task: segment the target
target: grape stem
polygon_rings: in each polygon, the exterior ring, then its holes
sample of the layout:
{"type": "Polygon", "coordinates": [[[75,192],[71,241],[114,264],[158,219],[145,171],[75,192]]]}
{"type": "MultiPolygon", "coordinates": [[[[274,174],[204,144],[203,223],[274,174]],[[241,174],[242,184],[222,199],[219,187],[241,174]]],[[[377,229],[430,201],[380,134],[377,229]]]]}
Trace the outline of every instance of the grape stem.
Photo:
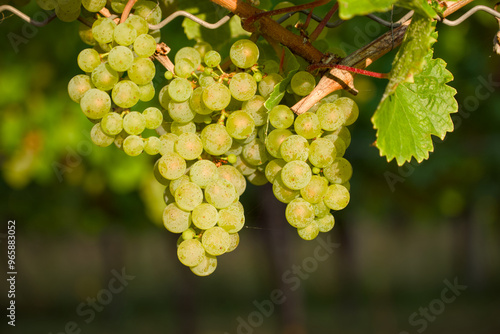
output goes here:
{"type": "Polygon", "coordinates": [[[157,44],[157,48],[155,54],[153,55],[154,59],[158,60],[166,69],[174,74],[175,73],[174,69],[174,65],[167,55],[170,51],[171,49],[166,44],[162,42],[157,44]]]}
{"type": "Polygon", "coordinates": [[[137,1],[138,0],[128,0],[128,1],[123,11],[120,19],[120,23],[126,22],[125,21],[128,17],[130,13],[130,12],[137,1]]]}
{"type": "Polygon", "coordinates": [[[358,68],[343,65],[337,64],[312,64],[307,67],[307,71],[309,71],[310,72],[320,68],[336,68],[354,73],[368,76],[376,78],[385,79],[389,78],[389,73],[381,73],[369,71],[358,68]]]}
{"type": "MultiPolygon", "coordinates": [[[[334,5],[325,16],[322,21],[321,21],[313,32],[309,37],[310,41],[315,41],[316,39],[320,34],[330,19],[337,10],[338,10],[339,6],[338,2],[337,1],[334,5]]],[[[310,14],[312,14],[312,10],[311,9],[310,14]]]]}

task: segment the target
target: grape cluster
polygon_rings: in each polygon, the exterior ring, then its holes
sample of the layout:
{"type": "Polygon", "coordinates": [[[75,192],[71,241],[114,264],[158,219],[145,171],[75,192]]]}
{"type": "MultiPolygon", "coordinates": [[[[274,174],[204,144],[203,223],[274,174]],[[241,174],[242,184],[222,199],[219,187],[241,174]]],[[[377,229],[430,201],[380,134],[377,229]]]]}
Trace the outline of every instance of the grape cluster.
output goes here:
{"type": "MultiPolygon", "coordinates": [[[[264,104],[285,76],[277,61],[259,59],[260,51],[255,43],[244,38],[231,45],[228,61],[223,62],[221,55],[208,44],[201,41],[193,47],[184,47],[175,54],[173,72],[165,72],[166,84],[156,93],[153,82],[156,72],[152,59],[157,49],[157,32],[149,30],[148,23],[155,24],[161,19],[161,12],[154,2],[138,1],[125,21],[119,24],[110,18],[100,17],[93,22],[91,30],[81,25],[80,34],[82,40],[93,47],[81,51],[76,62],[85,74],[76,75],[67,85],[70,98],[80,104],[82,112],[92,122],[91,139],[98,146],[105,147],[114,144],[130,156],[137,156],[144,152],[159,157],[153,168],[156,179],[165,186],[163,224],[168,231],[178,234],[177,257],[198,276],[210,275],[217,268],[217,257],[234,250],[239,244],[239,234],[245,223],[244,209],[238,198],[244,193],[248,181],[256,186],[271,182],[276,199],[287,204],[286,218],[304,240],[312,240],[320,233],[333,229],[334,219],[330,211],[343,209],[349,202],[349,181],[353,168],[343,156],[351,136],[346,127],[354,122],[359,113],[353,100],[333,94],[325,98],[307,112],[297,117],[285,103],[268,110],[264,104]],[[150,106],[139,112],[137,105],[141,102],[150,102],[150,106]],[[149,130],[156,130],[153,135],[147,136],[149,130]]],[[[299,71],[292,78],[283,101],[289,104],[312,91],[316,83],[315,77],[307,71],[299,71]]],[[[111,1],[112,12],[121,13],[127,1],[111,1]]],[[[87,11],[98,11],[104,4],[81,1],[87,11]]]]}

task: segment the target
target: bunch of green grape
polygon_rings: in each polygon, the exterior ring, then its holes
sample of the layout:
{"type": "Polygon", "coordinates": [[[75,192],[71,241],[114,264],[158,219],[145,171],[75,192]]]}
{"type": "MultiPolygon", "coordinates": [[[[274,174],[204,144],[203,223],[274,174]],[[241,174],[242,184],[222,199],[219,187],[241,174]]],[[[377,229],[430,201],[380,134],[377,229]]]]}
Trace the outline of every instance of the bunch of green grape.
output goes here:
{"type": "MultiPolygon", "coordinates": [[[[265,103],[286,75],[275,59],[260,59],[260,48],[252,41],[243,39],[233,43],[227,61],[207,43],[201,42],[192,47],[184,47],[175,54],[173,71],[164,73],[166,84],[156,93],[153,83],[156,73],[153,61],[159,39],[158,31],[151,31],[148,24],[157,24],[161,19],[161,12],[154,2],[138,1],[125,21],[103,17],[92,18],[92,27],[80,26],[79,34],[83,41],[92,47],[81,51],[76,62],[85,74],[76,75],[67,85],[70,98],[80,104],[82,112],[92,122],[91,139],[98,146],[105,147],[113,144],[130,156],[137,156],[144,152],[158,158],[153,169],[155,177],[165,188],[163,222],[168,231],[178,234],[177,253],[179,261],[200,277],[210,275],[217,268],[217,257],[234,250],[239,245],[239,233],[245,225],[244,209],[239,199],[247,187],[247,180],[254,185],[273,184],[273,191],[278,200],[287,203],[286,218],[304,240],[312,240],[321,232],[333,229],[334,219],[330,211],[343,209],[349,201],[349,180],[353,171],[350,164],[342,157],[350,141],[350,134],[346,127],[354,122],[358,114],[357,106],[352,100],[333,94],[324,99],[307,112],[297,117],[285,103],[268,110],[265,103]],[[145,108],[137,108],[146,102],[150,104],[145,108]]],[[[292,78],[283,101],[289,104],[310,93],[315,88],[315,77],[306,71],[298,71],[292,78]]],[[[108,7],[112,13],[121,14],[127,1],[111,1],[108,7]]],[[[105,4],[81,1],[87,11],[99,11],[105,4]]]]}

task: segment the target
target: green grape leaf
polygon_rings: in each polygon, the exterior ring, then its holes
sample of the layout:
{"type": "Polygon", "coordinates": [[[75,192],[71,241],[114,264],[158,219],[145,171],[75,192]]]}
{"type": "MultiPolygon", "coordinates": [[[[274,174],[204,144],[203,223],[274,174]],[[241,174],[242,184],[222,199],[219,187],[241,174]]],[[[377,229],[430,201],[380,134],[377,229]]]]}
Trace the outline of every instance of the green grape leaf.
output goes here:
{"type": "Polygon", "coordinates": [[[264,105],[268,111],[280,103],[285,94],[287,87],[293,76],[298,70],[300,65],[295,56],[289,49],[285,47],[284,72],[288,74],[284,79],[275,86],[273,91],[269,97],[265,102],[264,105]]]}
{"type": "Polygon", "coordinates": [[[395,158],[399,166],[415,157],[418,163],[429,157],[429,152],[433,152],[432,134],[444,140],[446,133],[453,131],[453,123],[450,114],[458,111],[458,104],[454,97],[456,90],[445,84],[452,80],[453,76],[446,68],[446,63],[441,59],[432,59],[433,52],[431,49],[424,58],[425,63],[421,72],[415,75],[412,82],[404,82],[398,85],[395,91],[383,99],[372,118],[373,125],[377,132],[377,138],[376,145],[379,149],[381,156],[386,156],[388,162],[395,158]]]}
{"type": "Polygon", "coordinates": [[[396,1],[397,0],[339,0],[339,17],[344,20],[350,19],[354,16],[359,15],[364,15],[369,14],[375,12],[383,12],[389,10],[396,1]]]}
{"type": "Polygon", "coordinates": [[[428,2],[427,0],[398,0],[396,4],[398,6],[412,10],[416,13],[425,17],[432,18],[436,17],[436,13],[433,8],[428,2]]]}
{"type": "Polygon", "coordinates": [[[393,93],[401,82],[412,82],[414,75],[419,73],[424,65],[424,58],[431,48],[432,45],[436,40],[437,35],[434,34],[435,28],[435,23],[431,20],[425,17],[416,14],[413,18],[411,23],[406,33],[400,49],[394,59],[390,75],[390,79],[383,97],[382,101],[389,95],[393,93]]]}

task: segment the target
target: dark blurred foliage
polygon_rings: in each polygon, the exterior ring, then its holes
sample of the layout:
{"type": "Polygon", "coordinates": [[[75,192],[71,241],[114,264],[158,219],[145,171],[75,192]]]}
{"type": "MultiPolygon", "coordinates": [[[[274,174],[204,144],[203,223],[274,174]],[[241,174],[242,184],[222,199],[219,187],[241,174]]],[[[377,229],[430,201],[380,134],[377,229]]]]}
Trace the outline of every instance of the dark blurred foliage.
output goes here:
{"type": "MultiPolygon", "coordinates": [[[[457,27],[438,25],[439,41],[435,46],[435,56],[443,58],[456,79],[450,84],[458,90],[457,97],[462,112],[453,116],[456,129],[442,141],[438,139],[428,161],[398,167],[395,162],[387,163],[374,146],[375,136],[370,120],[384,89],[385,81],[357,76],[356,83],[361,117],[351,129],[352,143],[346,155],[354,167],[350,206],[336,214],[336,227],[320,240],[339,243],[333,252],[320,261],[317,249],[322,242],[301,240],[284,220],[284,206],[272,197],[269,186],[248,188],[243,198],[248,228],[240,233],[241,241],[236,251],[221,257],[217,271],[208,278],[195,277],[175,259],[175,237],[161,227],[162,191],[152,177],[152,157],[130,158],[114,147],[102,148],[93,147],[88,136],[91,126],[65,92],[67,83],[77,73],[76,56],[85,46],[78,37],[78,23],[66,24],[56,20],[43,28],[33,28],[15,17],[5,17],[0,24],[0,216],[4,232],[7,219],[17,220],[17,327],[7,329],[4,319],[1,333],[61,333],[73,320],[83,333],[419,333],[491,334],[500,332],[499,308],[500,250],[499,215],[500,171],[500,56],[492,53],[492,40],[498,29],[497,20],[481,12],[457,27]],[[135,278],[90,320],[77,312],[79,305],[103,296],[116,270],[123,269],[135,278]],[[440,302],[446,281],[468,286],[452,303],[440,302]],[[283,304],[268,306],[276,288],[286,293],[283,304]],[[22,37],[20,44],[13,48],[12,33],[22,37]],[[419,313],[430,307],[428,318],[419,313]]],[[[388,30],[361,16],[321,35],[317,47],[350,52],[388,30]]],[[[206,1],[179,1],[164,7],[167,14],[181,8],[196,13],[207,13],[206,19],[212,22],[225,13],[206,1]]],[[[179,18],[162,30],[163,40],[175,50],[195,43],[180,32],[181,25],[190,30],[192,24],[179,18]]],[[[225,51],[237,26],[236,22],[217,31],[200,30],[202,35],[225,51]]],[[[389,72],[394,51],[370,66],[372,71],[389,72]]],[[[33,3],[23,9],[32,15],[39,11],[33,3]]],[[[328,5],[314,12],[325,13],[328,5]]],[[[5,236],[1,234],[4,253],[5,236]]],[[[395,20],[403,14],[396,11],[395,20]]],[[[390,20],[390,14],[380,14],[390,20]]]]}

